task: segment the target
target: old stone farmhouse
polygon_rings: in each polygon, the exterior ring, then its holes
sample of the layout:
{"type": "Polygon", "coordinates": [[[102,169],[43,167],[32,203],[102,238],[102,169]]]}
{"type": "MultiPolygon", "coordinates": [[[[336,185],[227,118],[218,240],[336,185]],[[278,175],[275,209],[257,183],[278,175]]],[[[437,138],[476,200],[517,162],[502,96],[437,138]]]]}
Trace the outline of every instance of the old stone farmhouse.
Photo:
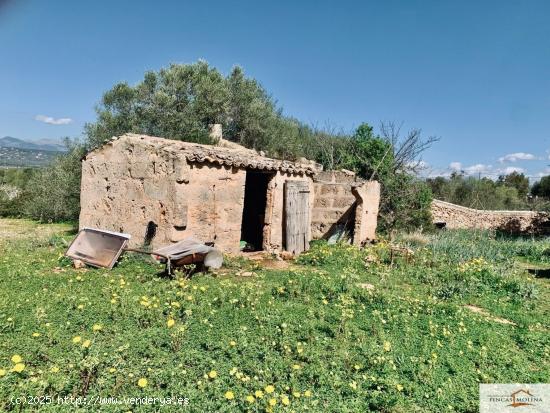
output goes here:
{"type": "Polygon", "coordinates": [[[130,233],[132,246],[148,244],[155,247],[178,241],[190,236],[212,243],[226,252],[238,252],[242,241],[246,241],[254,250],[300,252],[307,249],[311,239],[324,238],[343,229],[350,231],[354,244],[360,244],[375,237],[376,220],[379,201],[379,184],[375,182],[361,182],[349,173],[338,171],[324,171],[312,161],[294,162],[272,159],[233,143],[221,139],[218,145],[205,145],[134,134],[128,134],[115,138],[86,155],[82,163],[82,180],[80,226],[130,233]]]}

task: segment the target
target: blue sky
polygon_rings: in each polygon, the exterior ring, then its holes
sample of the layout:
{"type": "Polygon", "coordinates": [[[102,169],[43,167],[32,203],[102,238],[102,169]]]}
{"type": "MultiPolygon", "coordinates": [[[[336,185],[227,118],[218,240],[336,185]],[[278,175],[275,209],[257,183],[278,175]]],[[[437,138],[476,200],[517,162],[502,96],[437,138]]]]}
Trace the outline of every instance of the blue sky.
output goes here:
{"type": "Polygon", "coordinates": [[[549,172],[550,125],[550,1],[494,1],[286,1],[270,2],[248,1],[104,1],[82,2],[66,1],[0,0],[0,134],[29,139],[55,138],[81,135],[84,123],[95,119],[94,106],[105,91],[118,81],[138,82],[146,70],[158,69],[172,62],[193,62],[202,57],[226,74],[237,63],[251,76],[257,78],[278,101],[285,113],[315,125],[329,124],[348,131],[365,121],[376,126],[382,121],[403,122],[403,128],[421,128],[425,135],[436,135],[442,139],[423,156],[429,166],[428,173],[448,173],[454,167],[491,176],[519,167],[532,177],[549,172]]]}

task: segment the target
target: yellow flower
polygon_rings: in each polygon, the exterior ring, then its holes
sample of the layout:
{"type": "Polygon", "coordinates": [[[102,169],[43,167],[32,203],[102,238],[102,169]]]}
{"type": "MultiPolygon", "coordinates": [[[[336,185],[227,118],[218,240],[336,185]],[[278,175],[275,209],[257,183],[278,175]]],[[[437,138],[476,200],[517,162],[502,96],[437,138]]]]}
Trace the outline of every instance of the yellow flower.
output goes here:
{"type": "Polygon", "coordinates": [[[249,395],[247,396],[246,397],[246,401],[249,403],[254,403],[255,401],[255,400],[254,396],[250,395],[249,395]]]}
{"type": "Polygon", "coordinates": [[[20,355],[16,354],[11,357],[11,361],[14,363],[20,363],[22,361],[22,357],[20,355]]]}
{"type": "Polygon", "coordinates": [[[213,370],[209,372],[208,375],[209,378],[213,379],[217,377],[217,372],[214,370],[213,370]]]}
{"type": "Polygon", "coordinates": [[[229,400],[235,399],[234,398],[234,393],[231,391],[227,391],[224,395],[225,398],[229,400]]]}
{"type": "Polygon", "coordinates": [[[356,390],[357,389],[357,385],[356,381],[353,381],[349,383],[349,385],[352,389],[356,390]]]}
{"type": "Polygon", "coordinates": [[[255,397],[258,398],[262,398],[264,394],[263,391],[259,390],[256,390],[255,393],[255,397]]]}
{"type": "Polygon", "coordinates": [[[8,372],[4,369],[0,369],[0,377],[2,377],[6,375],[7,373],[8,372]]]}
{"type": "Polygon", "coordinates": [[[298,370],[302,367],[298,364],[295,364],[291,367],[295,370],[298,370]]]}
{"type": "Polygon", "coordinates": [[[171,318],[170,317],[167,321],[167,326],[168,328],[172,328],[175,324],[175,320],[171,318]]]}
{"type": "Polygon", "coordinates": [[[269,402],[268,402],[270,406],[275,406],[277,402],[278,401],[274,398],[269,399],[269,402]]]}
{"type": "Polygon", "coordinates": [[[60,369],[58,368],[60,367],[54,366],[52,368],[51,366],[50,372],[55,373],[59,372],[60,369]]]}
{"type": "Polygon", "coordinates": [[[397,384],[396,387],[398,391],[402,391],[403,390],[403,386],[401,384],[397,384]]]}
{"type": "Polygon", "coordinates": [[[145,378],[140,378],[137,383],[138,386],[142,388],[146,387],[148,383],[147,379],[145,378]]]}
{"type": "Polygon", "coordinates": [[[13,371],[20,373],[21,372],[25,369],[25,364],[21,363],[17,363],[13,368],[13,371]]]}
{"type": "Polygon", "coordinates": [[[75,336],[76,337],[73,337],[72,341],[75,345],[76,344],[80,342],[81,342],[81,337],[79,336],[75,336]]]}
{"type": "Polygon", "coordinates": [[[113,367],[109,369],[110,374],[111,373],[115,373],[116,372],[116,368],[113,368],[113,367]]]}
{"type": "Polygon", "coordinates": [[[84,308],[84,305],[83,304],[79,304],[77,307],[77,309],[81,309],[80,310],[84,308]]]}
{"type": "Polygon", "coordinates": [[[265,392],[268,394],[274,393],[275,389],[273,385],[269,385],[265,387],[265,392]]]}
{"type": "Polygon", "coordinates": [[[300,398],[301,394],[300,392],[296,391],[294,393],[293,391],[293,396],[296,398],[300,398]]]}
{"type": "Polygon", "coordinates": [[[37,332],[35,332],[31,335],[34,337],[40,337],[41,334],[37,332]]]}
{"type": "Polygon", "coordinates": [[[290,404],[290,400],[289,400],[288,396],[284,395],[281,397],[281,401],[283,405],[288,406],[290,404]]]}
{"type": "Polygon", "coordinates": [[[383,346],[384,350],[384,351],[388,352],[391,351],[391,343],[389,341],[385,341],[383,346]]]}
{"type": "Polygon", "coordinates": [[[89,340],[85,340],[82,345],[83,348],[89,348],[91,344],[91,341],[89,340]]]}
{"type": "Polygon", "coordinates": [[[236,346],[237,343],[236,342],[232,340],[229,344],[231,345],[229,346],[236,346]]]}
{"type": "Polygon", "coordinates": [[[92,327],[92,329],[94,332],[101,331],[102,329],[102,325],[98,324],[94,324],[92,327]]]}
{"type": "Polygon", "coordinates": [[[311,397],[312,393],[310,390],[306,390],[304,393],[304,397],[311,397]]]}

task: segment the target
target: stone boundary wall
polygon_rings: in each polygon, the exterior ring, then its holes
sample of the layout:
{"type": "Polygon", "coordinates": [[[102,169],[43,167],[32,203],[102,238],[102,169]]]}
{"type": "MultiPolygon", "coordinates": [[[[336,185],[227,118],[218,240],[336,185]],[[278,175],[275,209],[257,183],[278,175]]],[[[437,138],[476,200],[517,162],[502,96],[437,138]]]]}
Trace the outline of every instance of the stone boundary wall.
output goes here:
{"type": "Polygon", "coordinates": [[[431,206],[432,219],[434,223],[446,223],[446,228],[453,229],[476,229],[499,230],[512,233],[549,233],[550,227],[549,226],[550,216],[546,213],[531,211],[478,210],[434,199],[431,206]]]}

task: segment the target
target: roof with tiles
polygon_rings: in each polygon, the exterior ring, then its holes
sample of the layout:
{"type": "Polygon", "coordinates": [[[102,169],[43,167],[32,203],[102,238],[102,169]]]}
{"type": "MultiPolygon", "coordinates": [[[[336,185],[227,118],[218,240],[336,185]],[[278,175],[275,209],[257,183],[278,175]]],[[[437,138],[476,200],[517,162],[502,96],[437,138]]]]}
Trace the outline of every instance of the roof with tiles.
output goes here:
{"type": "Polygon", "coordinates": [[[198,163],[209,163],[249,169],[272,171],[276,170],[289,173],[298,174],[314,175],[323,168],[311,161],[301,162],[295,162],[270,158],[264,156],[253,150],[244,147],[233,142],[227,141],[222,139],[218,145],[208,145],[136,134],[126,134],[119,137],[114,137],[108,142],[96,151],[114,144],[117,141],[123,141],[139,143],[149,146],[153,149],[167,151],[177,156],[182,154],[189,162],[198,163]]]}

